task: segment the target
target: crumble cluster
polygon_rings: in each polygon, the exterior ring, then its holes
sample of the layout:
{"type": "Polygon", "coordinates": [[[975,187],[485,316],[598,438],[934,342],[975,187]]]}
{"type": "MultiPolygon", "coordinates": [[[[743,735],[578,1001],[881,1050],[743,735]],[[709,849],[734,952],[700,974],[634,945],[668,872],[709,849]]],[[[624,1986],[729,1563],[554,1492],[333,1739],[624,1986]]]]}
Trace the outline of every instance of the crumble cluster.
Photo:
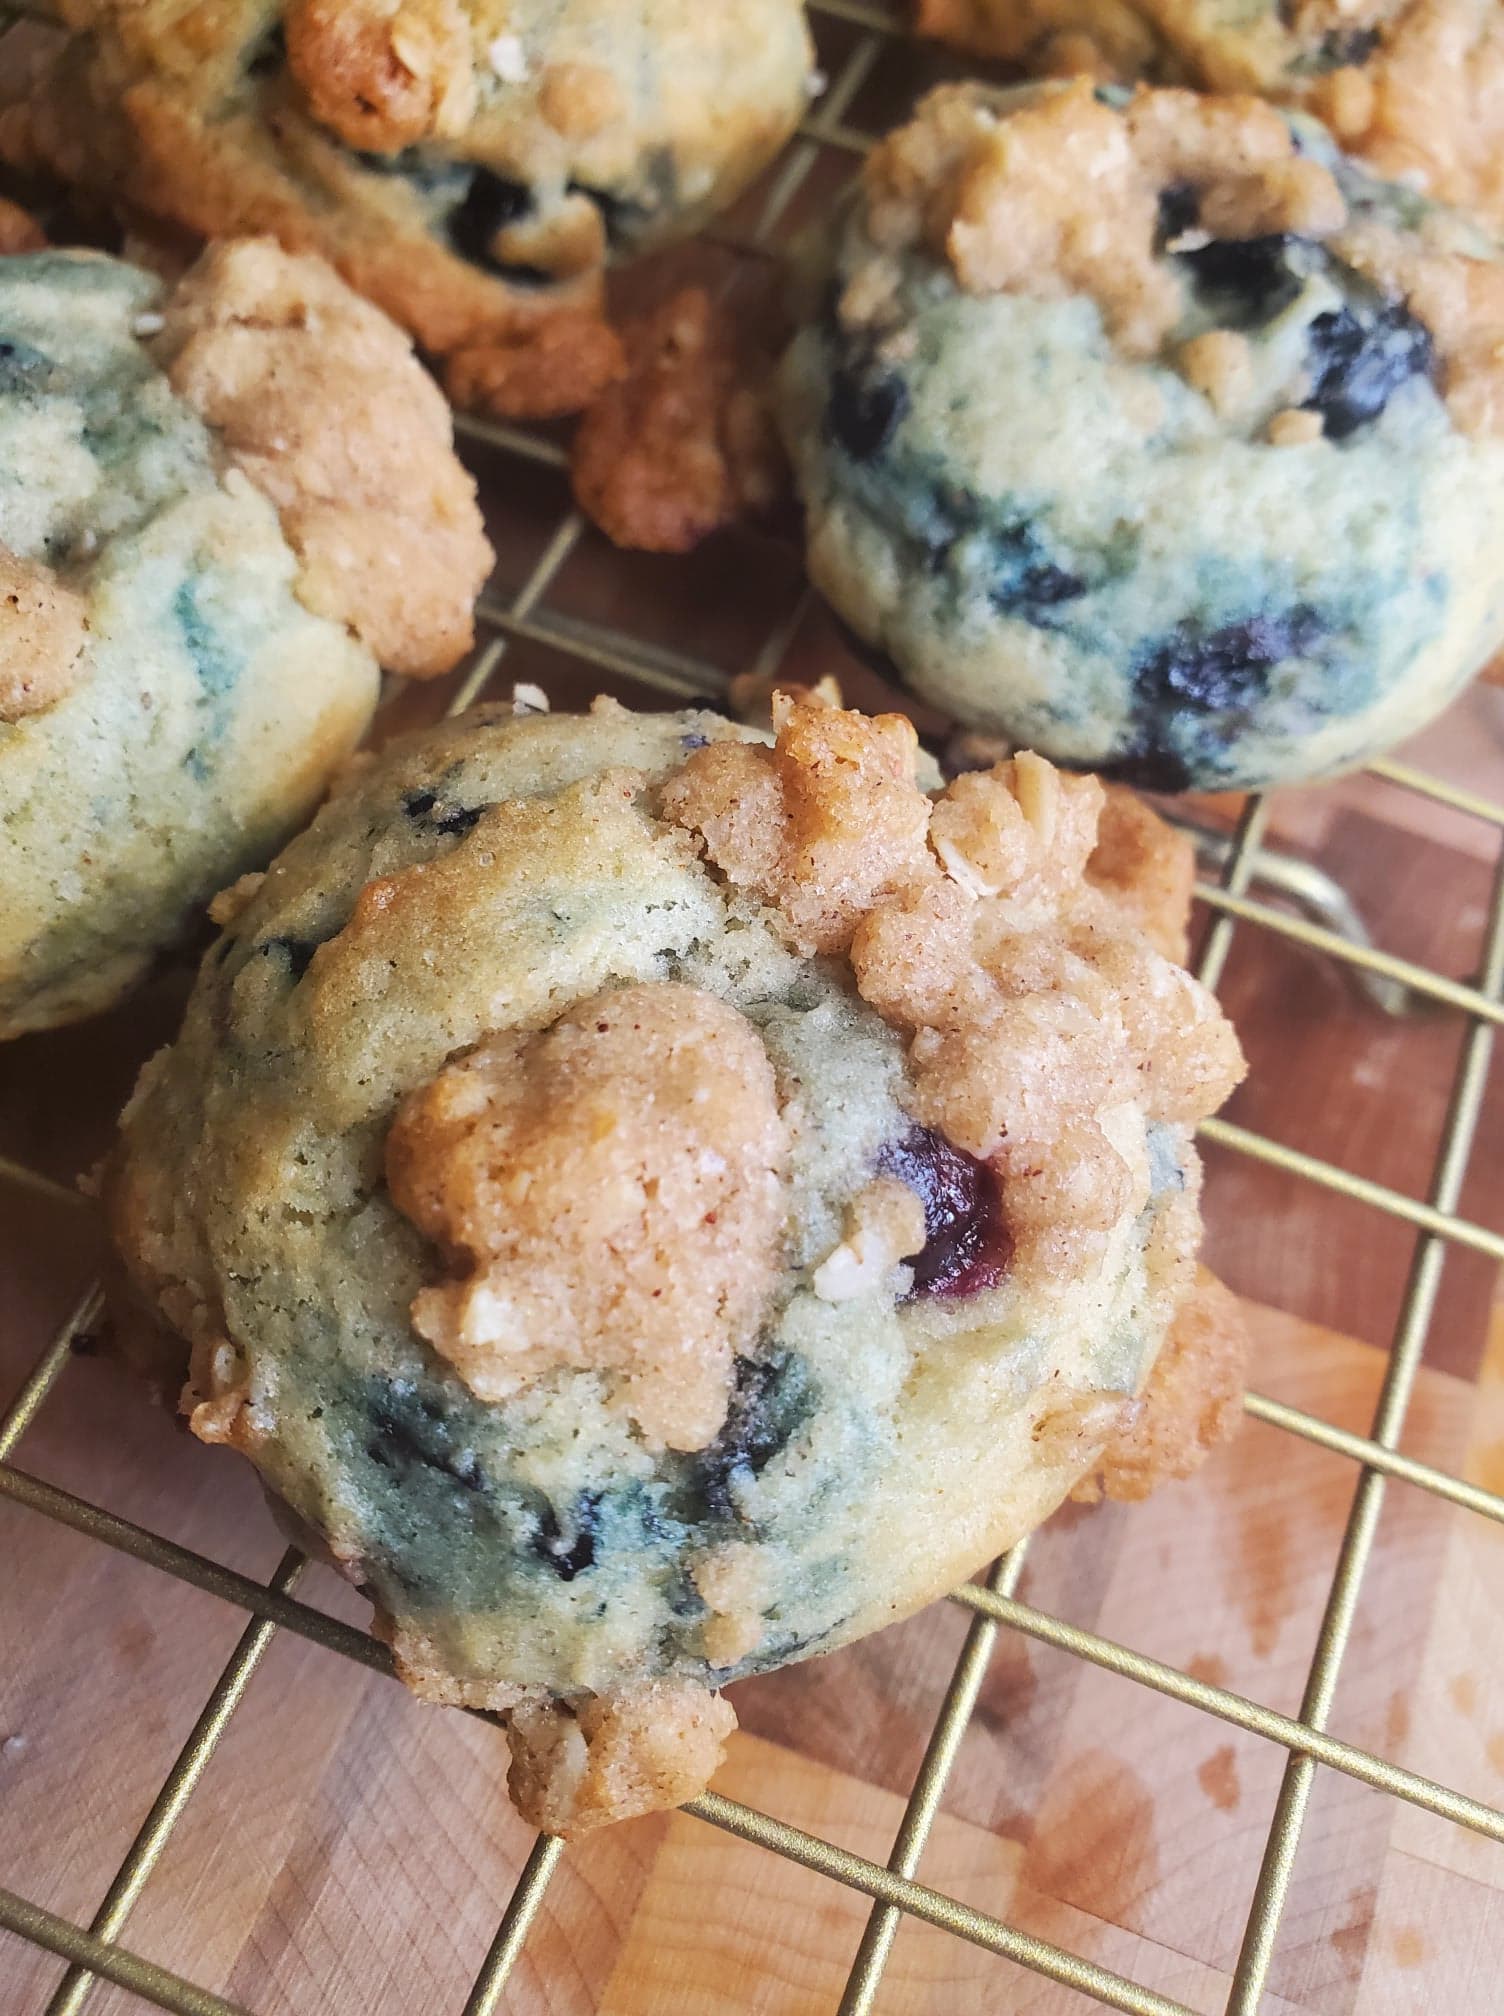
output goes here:
{"type": "MultiPolygon", "coordinates": [[[[932,802],[915,782],[916,736],[907,718],[775,702],[776,747],[724,742],[693,752],[662,792],[663,813],[699,835],[707,857],[733,885],[774,906],[799,951],[847,954],[861,996],[910,1038],[914,1118],[998,1170],[1018,1272],[1067,1278],[1094,1259],[1108,1230],[1134,1203],[1134,1177],[1108,1137],[1112,1107],[1136,1100],[1152,1120],[1187,1125],[1217,1109],[1245,1068],[1234,1034],[1207,993],[1151,945],[1085,872],[1097,845],[1104,790],[1094,777],[1069,778],[1029,753],[956,779],[932,802]]],[[[1110,866],[1122,881],[1127,842],[1110,866]]]]}
{"type": "Polygon", "coordinates": [[[708,1445],[726,1417],[733,1355],[753,1340],[778,1279],[782,1207],[780,1173],[787,1146],[771,1066],[757,1033],[741,1013],[700,988],[652,982],[613,990],[576,1004],[541,1034],[497,1036],[454,1063],[406,1100],[387,1139],[387,1173],[393,1199],[465,1272],[418,1294],[414,1324],[484,1401],[504,1401],[541,1373],[591,1365],[622,1374],[622,1405],[651,1444],[687,1450],[708,1445]]]}
{"type": "Polygon", "coordinates": [[[407,338],[388,317],[350,291],[320,258],[284,253],[268,239],[213,245],[164,305],[164,327],[152,346],[174,389],[218,432],[224,453],[277,507],[285,536],[301,562],[298,596],[313,612],[347,624],[388,669],[414,677],[434,677],[449,669],[473,641],[473,601],[492,565],[471,478],[453,455],[451,415],[439,389],[417,363],[407,338]]]}

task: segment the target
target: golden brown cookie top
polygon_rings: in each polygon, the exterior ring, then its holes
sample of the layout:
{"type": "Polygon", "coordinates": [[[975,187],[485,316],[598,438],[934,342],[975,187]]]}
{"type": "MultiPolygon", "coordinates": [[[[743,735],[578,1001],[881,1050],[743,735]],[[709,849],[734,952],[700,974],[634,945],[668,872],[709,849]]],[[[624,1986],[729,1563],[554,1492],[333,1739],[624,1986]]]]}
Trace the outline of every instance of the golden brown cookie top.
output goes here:
{"type": "MultiPolygon", "coordinates": [[[[729,1719],[709,1690],[907,1611],[1033,1525],[1096,1460],[1143,1385],[1187,1284],[1199,1220],[1191,1115],[1238,1069],[1231,1037],[1086,872],[1099,847],[1100,789],[1023,757],[932,798],[919,787],[911,728],[780,697],[774,745],[737,781],[708,753],[747,734],[713,713],[515,717],[498,707],[387,746],[255,886],[235,890],[178,1042],[148,1070],[105,1185],[112,1221],[136,1283],[190,1339],[193,1425],[246,1451],[352,1578],[374,1592],[399,1672],[425,1695],[511,1716],[514,1797],[534,1822],[567,1834],[694,1793],[714,1767],[729,1719]],[[929,1544],[937,1502],[963,1531],[940,1561],[929,1544]],[[736,781],[753,791],[767,844],[736,813],[736,781]],[[979,1081],[961,1083],[954,1043],[975,1043],[979,1081]],[[996,1084],[992,1134],[964,1133],[996,1084]]],[[[1156,850],[1110,846],[1101,866],[1127,889],[1156,850]]]]}
{"type": "Polygon", "coordinates": [[[389,669],[424,678],[448,670],[473,640],[472,602],[492,564],[470,478],[454,456],[449,409],[394,322],[350,290],[321,259],[285,253],[270,239],[217,244],[204,254],[164,307],[164,326],[153,347],[174,388],[218,433],[228,458],[277,506],[285,535],[302,562],[299,596],[316,613],[345,622],[389,669]]]}
{"type": "Polygon", "coordinates": [[[770,1063],[757,1032],[738,1011],[701,989],[671,982],[623,987],[576,1004],[540,1035],[494,1037],[451,1064],[405,1101],[387,1139],[387,1173],[394,1201],[461,1269],[456,1278],[421,1291],[413,1307],[415,1325],[484,1401],[502,1400],[560,1366],[595,1367],[622,1380],[622,1405],[652,1445],[688,1450],[708,1445],[726,1418],[734,1354],[756,1336],[778,1281],[783,1204],[779,1176],[788,1149],[770,1063]]]}

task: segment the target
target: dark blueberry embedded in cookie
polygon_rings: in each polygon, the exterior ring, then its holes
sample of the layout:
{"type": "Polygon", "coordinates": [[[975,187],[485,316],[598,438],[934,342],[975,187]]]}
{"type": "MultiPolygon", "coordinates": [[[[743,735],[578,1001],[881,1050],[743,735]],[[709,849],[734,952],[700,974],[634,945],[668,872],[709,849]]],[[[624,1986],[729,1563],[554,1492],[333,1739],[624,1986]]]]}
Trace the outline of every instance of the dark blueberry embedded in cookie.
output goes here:
{"type": "Polygon", "coordinates": [[[0,339],[0,393],[40,390],[55,368],[52,359],[32,346],[17,339],[0,339]]]}
{"type": "Polygon", "coordinates": [[[1152,708],[1180,706],[1221,713],[1249,706],[1265,695],[1271,670],[1286,660],[1309,657],[1328,632],[1318,613],[1307,605],[1297,605],[1280,613],[1258,616],[1209,630],[1193,620],[1179,623],[1164,642],[1135,667],[1134,678],[1141,700],[1152,708]]]}
{"type": "Polygon", "coordinates": [[[672,213],[679,204],[679,179],[677,165],[671,148],[661,147],[650,150],[639,165],[638,176],[642,192],[629,197],[588,183],[571,180],[567,185],[568,193],[585,197],[600,213],[608,245],[614,251],[630,250],[661,218],[672,213]]]}
{"type": "Polygon", "coordinates": [[[1433,377],[1436,352],[1430,331],[1401,304],[1390,303],[1365,316],[1346,306],[1314,317],[1308,331],[1308,357],[1313,389],[1303,406],[1321,414],[1328,437],[1340,440],[1380,417],[1399,388],[1415,377],[1433,377]]]}
{"type": "Polygon", "coordinates": [[[258,942],[255,950],[264,957],[280,959],[284,962],[295,985],[303,979],[321,940],[279,935],[258,942]]]}
{"type": "Polygon", "coordinates": [[[452,805],[443,799],[438,792],[428,789],[414,789],[404,794],[402,801],[403,812],[415,823],[443,835],[463,835],[470,831],[488,808],[484,806],[466,807],[452,805]]]}
{"type": "Polygon", "coordinates": [[[843,365],[833,371],[825,415],[825,427],[833,442],[856,461],[870,460],[883,450],[910,408],[910,396],[906,384],[895,375],[866,376],[843,365]]]}
{"type": "Polygon", "coordinates": [[[735,1486],[757,1477],[790,1442],[811,1411],[814,1402],[805,1361],[794,1353],[778,1352],[764,1358],[737,1357],[735,1380],[725,1422],[713,1443],[698,1458],[693,1477],[708,1516],[718,1519],[741,1519],[735,1486]]]}
{"type": "Polygon", "coordinates": [[[1143,652],[1131,668],[1135,698],[1132,741],[1122,754],[1099,766],[1105,776],[1144,789],[1177,793],[1219,777],[1235,778],[1237,719],[1256,710],[1268,695],[1274,670],[1290,661],[1319,659],[1328,670],[1342,648],[1342,632],[1308,604],[1211,628],[1194,620],[1184,621],[1143,652]]]}
{"type": "Polygon", "coordinates": [[[1199,199],[1197,191],[1191,184],[1181,182],[1163,189],[1158,199],[1157,246],[1161,249],[1195,227],[1199,219],[1199,199]]]}
{"type": "Polygon", "coordinates": [[[371,1381],[367,1396],[368,1420],[366,1452],[377,1465],[400,1476],[415,1470],[438,1473],[471,1492],[484,1490],[486,1479],[473,1449],[458,1444],[454,1430],[440,1403],[408,1386],[389,1381],[371,1381]]]}
{"type": "Polygon", "coordinates": [[[1379,31],[1371,27],[1345,29],[1333,29],[1326,34],[1320,46],[1317,57],[1318,68],[1325,70],[1365,64],[1378,48],[1381,38],[1379,31]]]}
{"type": "Polygon", "coordinates": [[[498,251],[496,241],[500,233],[528,216],[534,206],[533,194],[523,183],[497,175],[486,167],[475,168],[464,198],[449,214],[446,227],[451,246],[465,260],[522,287],[552,285],[554,275],[531,263],[507,261],[498,251]]]}
{"type": "Polygon", "coordinates": [[[1241,240],[1214,239],[1203,247],[1174,254],[1187,268],[1198,295],[1207,303],[1223,326],[1244,330],[1264,326],[1285,310],[1299,295],[1305,282],[1296,262],[1300,241],[1280,234],[1241,240]]]}
{"type": "Polygon", "coordinates": [[[1086,584],[1081,577],[1047,559],[1032,528],[1024,524],[1003,529],[996,538],[998,563],[989,592],[990,599],[1003,613],[1016,613],[1037,622],[1044,611],[1085,594],[1086,584]]]}
{"type": "Polygon", "coordinates": [[[928,497],[922,525],[926,565],[933,573],[957,563],[1000,612],[1043,627],[1050,627],[1053,610],[1087,592],[1087,581],[1055,560],[1035,520],[1011,498],[984,501],[967,489],[941,484],[928,497]]]}
{"type": "Polygon", "coordinates": [[[602,1493],[585,1489],[578,1494],[562,1521],[554,1506],[544,1501],[531,1542],[532,1552],[563,1582],[570,1582],[595,1565],[600,1534],[599,1517],[602,1493]]]}
{"type": "Polygon", "coordinates": [[[879,1156],[879,1169],[907,1184],[920,1198],[925,1214],[926,1245],[910,1263],[913,1273],[911,1294],[953,1298],[995,1288],[1006,1274],[1012,1246],[1003,1217],[1001,1188],[995,1171],[930,1128],[916,1128],[901,1140],[887,1144],[879,1156]]]}
{"type": "Polygon", "coordinates": [[[284,25],[279,21],[262,35],[252,46],[246,62],[246,75],[255,78],[262,78],[280,73],[286,63],[286,43],[284,25]]]}

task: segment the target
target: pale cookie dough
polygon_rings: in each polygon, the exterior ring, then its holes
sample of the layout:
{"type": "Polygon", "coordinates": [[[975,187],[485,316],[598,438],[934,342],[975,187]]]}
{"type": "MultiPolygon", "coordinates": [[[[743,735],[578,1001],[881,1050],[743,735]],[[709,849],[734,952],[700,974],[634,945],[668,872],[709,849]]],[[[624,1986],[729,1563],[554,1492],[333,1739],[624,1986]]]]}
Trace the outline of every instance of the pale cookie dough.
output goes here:
{"type": "Polygon", "coordinates": [[[291,257],[266,240],[213,247],[173,291],[137,268],[92,254],[52,251],[0,258],[0,888],[0,1037],[68,1021],[110,1005],[180,933],[227,878],[264,860],[307,815],[370,720],[381,664],[421,677],[447,670],[471,643],[471,605],[491,562],[470,480],[453,455],[448,410],[400,331],[313,257],[291,257]]]}
{"type": "Polygon", "coordinates": [[[1504,228],[1504,11],[1497,0],[1257,0],[1231,6],[1228,0],[919,0],[919,30],[969,50],[1059,75],[1083,70],[1103,80],[1144,78],[1223,92],[1256,92],[1314,113],[1328,123],[1345,148],[1382,176],[1411,184],[1442,201],[1477,209],[1504,228]]]}
{"type": "Polygon", "coordinates": [[[1160,789],[1254,786],[1341,773],[1390,746],[1437,714],[1504,641],[1504,268],[1496,244],[1469,218],[1359,170],[1315,123],[1252,99],[1099,88],[1080,80],[1002,92],[966,85],[938,89],[876,150],[801,282],[803,326],[781,367],[779,415],[807,512],[810,574],[858,635],[888,654],[907,684],[968,726],[1160,789]]]}
{"type": "Polygon", "coordinates": [[[237,0],[186,9],[176,0],[64,0],[65,34],[26,27],[0,56],[0,155],[205,237],[266,231],[292,248],[317,250],[445,362],[455,402],[505,413],[565,413],[587,402],[621,367],[617,341],[599,312],[604,264],[691,229],[730,201],[782,145],[807,105],[813,52],[800,0],[743,0],[735,8],[688,0],[237,0]]]}
{"type": "MultiPolygon", "coordinates": [[[[115,1238],[142,1298],[185,1342],[182,1403],[196,1434],[238,1448],[372,1602],[403,1678],[422,1695],[510,1716],[514,1797],[531,1820],[563,1834],[688,1797],[707,1781],[734,1720],[716,1693],[726,1682],[838,1644],[913,1610],[1029,1530],[1120,1444],[1139,1471],[1174,1454],[1132,1455],[1156,1358],[1195,1311],[1199,1171],[1191,1134],[1243,1072],[1236,1040],[1209,997],[1141,934],[1136,907],[1172,934],[1177,850],[1120,816],[1099,845],[1102,788],[1027,755],[927,796],[908,722],[780,700],[775,745],[713,713],[635,716],[604,700],[585,718],[478,712],[390,748],[354,776],[266,873],[231,892],[178,1041],[145,1068],[103,1186],[115,1238]]],[[[1176,1349],[1173,1403],[1192,1465],[1210,1440],[1192,1400],[1201,1356],[1176,1349]]]]}

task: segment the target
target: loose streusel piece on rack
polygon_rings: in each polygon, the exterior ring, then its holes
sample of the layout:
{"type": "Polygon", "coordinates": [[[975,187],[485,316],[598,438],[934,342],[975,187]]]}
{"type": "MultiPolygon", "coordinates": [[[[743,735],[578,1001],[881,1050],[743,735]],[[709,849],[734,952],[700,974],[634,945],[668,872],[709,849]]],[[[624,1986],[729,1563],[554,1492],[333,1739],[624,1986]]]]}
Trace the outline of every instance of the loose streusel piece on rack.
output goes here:
{"type": "Polygon", "coordinates": [[[683,552],[726,524],[768,513],[787,493],[788,474],[767,400],[766,371],[756,372],[738,338],[729,308],[715,305],[703,288],[684,289],[625,332],[626,374],[606,389],[583,415],[571,448],[571,472],[575,496],[582,509],[621,547],[683,552]]]}

